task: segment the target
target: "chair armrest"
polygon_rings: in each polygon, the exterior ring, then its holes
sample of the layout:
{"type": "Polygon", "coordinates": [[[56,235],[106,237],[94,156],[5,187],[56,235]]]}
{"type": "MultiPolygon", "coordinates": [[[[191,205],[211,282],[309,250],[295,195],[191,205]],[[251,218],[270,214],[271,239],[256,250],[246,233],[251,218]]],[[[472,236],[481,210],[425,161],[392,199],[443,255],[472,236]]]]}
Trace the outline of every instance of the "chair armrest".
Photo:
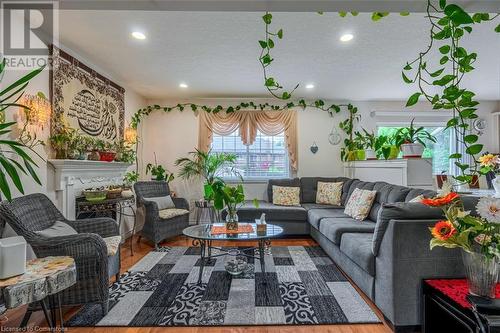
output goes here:
{"type": "Polygon", "coordinates": [[[153,201],[149,201],[144,199],[140,201],[144,207],[145,210],[146,220],[150,220],[153,221],[159,218],[159,211],[157,203],[153,201]]]}
{"type": "Polygon", "coordinates": [[[375,303],[392,323],[399,326],[416,325],[420,324],[421,298],[422,279],[434,278],[463,277],[464,272],[460,249],[450,249],[439,247],[430,250],[431,235],[429,229],[438,221],[433,219],[419,220],[402,220],[391,219],[381,242],[379,253],[376,258],[375,303]]]}
{"type": "Polygon", "coordinates": [[[102,218],[95,218],[81,219],[69,221],[65,221],[69,224],[79,233],[92,233],[97,234],[104,238],[119,235],[119,227],[117,222],[111,218],[104,217],[102,218]]]}
{"type": "Polygon", "coordinates": [[[81,234],[55,237],[41,237],[35,240],[30,241],[29,243],[38,257],[55,256],[71,256],[76,260],[79,258],[94,258],[97,260],[101,260],[107,263],[107,247],[102,237],[96,234],[90,233],[79,233],[81,234]]]}
{"type": "Polygon", "coordinates": [[[188,201],[184,198],[180,198],[174,197],[172,199],[174,203],[176,208],[188,210],[189,211],[190,209],[188,201]]]}

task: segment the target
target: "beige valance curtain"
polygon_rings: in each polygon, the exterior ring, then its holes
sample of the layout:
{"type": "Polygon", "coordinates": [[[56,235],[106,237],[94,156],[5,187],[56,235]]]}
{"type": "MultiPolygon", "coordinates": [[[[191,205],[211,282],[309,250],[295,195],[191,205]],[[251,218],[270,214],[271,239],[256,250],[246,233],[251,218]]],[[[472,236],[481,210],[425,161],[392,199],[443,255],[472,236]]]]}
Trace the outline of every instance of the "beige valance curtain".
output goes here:
{"type": "Polygon", "coordinates": [[[212,142],[213,134],[222,135],[229,135],[237,130],[244,145],[251,145],[255,140],[258,130],[266,135],[274,136],[284,132],[286,142],[290,161],[292,169],[297,170],[297,133],[296,112],[291,110],[283,111],[241,111],[230,113],[213,113],[201,112],[199,126],[199,149],[205,151],[209,150],[212,142]]]}

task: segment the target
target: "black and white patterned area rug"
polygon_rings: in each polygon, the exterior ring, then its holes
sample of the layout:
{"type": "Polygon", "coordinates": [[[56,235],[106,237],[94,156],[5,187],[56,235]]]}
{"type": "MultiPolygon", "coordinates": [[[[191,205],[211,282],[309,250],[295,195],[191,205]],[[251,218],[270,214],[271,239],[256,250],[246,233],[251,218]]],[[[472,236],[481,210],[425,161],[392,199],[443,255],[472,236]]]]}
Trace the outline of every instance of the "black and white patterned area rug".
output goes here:
{"type": "Polygon", "coordinates": [[[368,305],[346,279],[337,267],[320,247],[289,246],[272,248],[272,254],[265,257],[266,276],[261,272],[259,260],[250,258],[248,267],[244,274],[234,277],[224,271],[224,257],[213,258],[203,271],[202,283],[198,284],[200,248],[194,247],[164,247],[149,253],[143,258],[110,287],[110,310],[104,318],[99,305],[86,305],[68,321],[68,326],[192,326],[219,325],[270,325],[376,323],[381,322],[368,305]]]}

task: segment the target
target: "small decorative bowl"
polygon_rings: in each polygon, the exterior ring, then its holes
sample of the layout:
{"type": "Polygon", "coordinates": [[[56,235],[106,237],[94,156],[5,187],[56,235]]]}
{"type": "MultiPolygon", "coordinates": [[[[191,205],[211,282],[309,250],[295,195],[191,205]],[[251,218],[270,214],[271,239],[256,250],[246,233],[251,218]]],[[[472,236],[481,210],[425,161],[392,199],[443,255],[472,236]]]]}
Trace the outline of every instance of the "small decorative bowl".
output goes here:
{"type": "Polygon", "coordinates": [[[93,203],[100,202],[105,200],[107,195],[107,190],[84,190],[83,192],[83,196],[84,194],[86,200],[93,203]]]}

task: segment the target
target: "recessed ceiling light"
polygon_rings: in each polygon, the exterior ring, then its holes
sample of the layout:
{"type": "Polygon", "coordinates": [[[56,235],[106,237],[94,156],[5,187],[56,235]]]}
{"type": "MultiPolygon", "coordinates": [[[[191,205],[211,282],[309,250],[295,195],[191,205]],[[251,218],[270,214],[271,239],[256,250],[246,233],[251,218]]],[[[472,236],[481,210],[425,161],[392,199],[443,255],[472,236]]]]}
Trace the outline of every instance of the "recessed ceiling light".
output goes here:
{"type": "Polygon", "coordinates": [[[340,37],[340,41],[345,42],[347,42],[353,39],[354,36],[351,34],[345,34],[340,37]]]}
{"type": "Polygon", "coordinates": [[[307,89],[313,89],[315,87],[314,84],[308,84],[304,87],[307,89]]]}
{"type": "Polygon", "coordinates": [[[188,88],[188,85],[185,83],[180,83],[179,86],[181,88],[188,88]]]}
{"type": "Polygon", "coordinates": [[[146,35],[144,33],[137,31],[133,31],[131,35],[135,38],[141,40],[142,40],[146,39],[146,35]]]}

